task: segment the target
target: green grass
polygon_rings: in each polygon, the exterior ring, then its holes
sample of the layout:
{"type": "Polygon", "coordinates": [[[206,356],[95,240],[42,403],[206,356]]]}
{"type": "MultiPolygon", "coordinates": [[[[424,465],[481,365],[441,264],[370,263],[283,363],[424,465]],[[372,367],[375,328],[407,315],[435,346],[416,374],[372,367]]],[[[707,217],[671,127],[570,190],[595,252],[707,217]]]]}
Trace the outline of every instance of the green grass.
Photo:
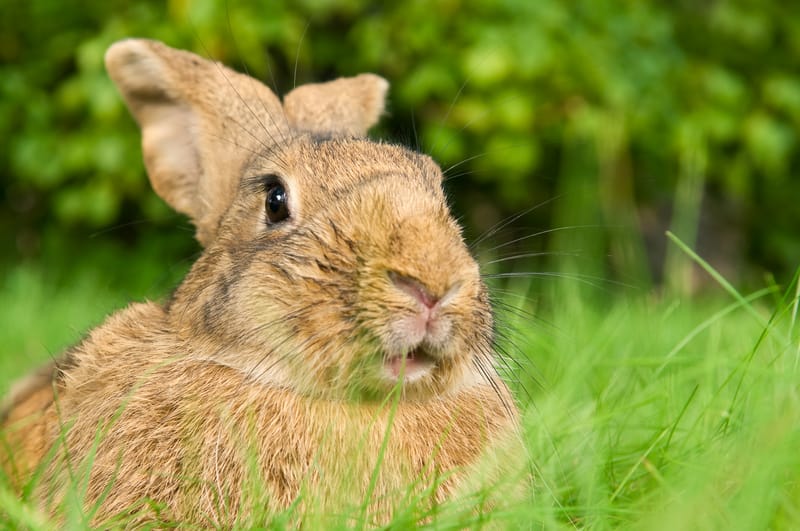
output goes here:
{"type": "MultiPolygon", "coordinates": [[[[800,529],[800,341],[795,288],[769,287],[753,294],[739,293],[729,286],[719,287],[713,296],[686,299],[633,293],[590,297],[566,279],[556,279],[534,297],[509,297],[506,302],[538,314],[534,320],[518,312],[503,312],[501,329],[515,344],[504,348],[528,359],[513,384],[524,407],[524,434],[536,470],[532,498],[519,506],[488,514],[486,520],[477,519],[469,508],[476,500],[457,502],[440,509],[434,528],[482,527],[488,523],[501,528],[766,529],[800,529]]],[[[47,280],[44,267],[18,266],[6,275],[0,291],[0,389],[5,389],[13,379],[80,336],[81,331],[130,298],[132,293],[119,287],[108,274],[90,270],[71,279],[47,280]]],[[[9,527],[51,528],[33,506],[20,503],[0,482],[0,522],[9,527]]],[[[409,499],[409,511],[397,514],[396,528],[407,528],[416,516],[414,499],[409,499]]],[[[359,508],[332,524],[360,527],[359,508]]],[[[276,518],[274,526],[290,525],[298,516],[293,508],[276,518]]],[[[150,283],[134,297],[163,287],[150,283]]],[[[503,286],[524,293],[526,284],[503,286]]]]}

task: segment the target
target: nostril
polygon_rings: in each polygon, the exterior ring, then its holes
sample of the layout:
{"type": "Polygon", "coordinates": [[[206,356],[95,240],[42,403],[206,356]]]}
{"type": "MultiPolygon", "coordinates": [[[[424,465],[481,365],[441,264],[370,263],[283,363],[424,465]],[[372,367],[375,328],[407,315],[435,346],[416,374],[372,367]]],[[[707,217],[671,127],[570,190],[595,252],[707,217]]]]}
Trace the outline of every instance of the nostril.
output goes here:
{"type": "Polygon", "coordinates": [[[434,308],[440,298],[432,294],[426,286],[419,281],[408,276],[390,270],[388,273],[390,279],[397,288],[413,297],[428,308],[434,308]]]}

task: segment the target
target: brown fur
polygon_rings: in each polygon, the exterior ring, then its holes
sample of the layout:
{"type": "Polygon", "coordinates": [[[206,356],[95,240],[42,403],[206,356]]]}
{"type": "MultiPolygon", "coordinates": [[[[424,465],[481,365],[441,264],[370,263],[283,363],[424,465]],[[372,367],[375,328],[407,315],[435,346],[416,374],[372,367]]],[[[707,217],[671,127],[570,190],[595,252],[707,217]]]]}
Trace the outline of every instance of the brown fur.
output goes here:
{"type": "Polygon", "coordinates": [[[10,391],[6,401],[0,407],[0,425],[7,428],[0,433],[0,466],[7,473],[13,487],[20,489],[31,473],[39,464],[52,444],[52,434],[57,428],[57,419],[53,408],[55,379],[57,368],[54,362],[39,369],[16,384],[10,391]]]}
{"type": "MultiPolygon", "coordinates": [[[[166,518],[224,526],[247,516],[255,501],[242,499],[243,485],[255,473],[271,508],[285,508],[300,495],[329,511],[360,501],[377,466],[371,509],[378,521],[387,519],[413,480],[421,490],[442,473],[445,479],[433,492],[431,503],[449,496],[492,445],[514,438],[517,416],[510,395],[491,367],[492,320],[485,288],[445,203],[439,167],[427,156],[358,138],[379,118],[388,84],[373,74],[300,87],[288,94],[284,106],[264,85],[219,65],[151,41],[133,40],[114,44],[107,54],[107,66],[142,129],[145,161],[154,189],[176,209],[192,217],[205,250],[167,305],[137,303],[113,315],[70,352],[70,364],[31,380],[10,404],[3,427],[11,452],[4,452],[3,464],[20,486],[53,447],[39,490],[40,499],[59,501],[70,486],[69,474],[92,458],[86,503],[93,503],[112,485],[95,518],[96,522],[150,499],[166,518]],[[446,298],[420,343],[410,339],[418,309],[415,300],[393,283],[391,273],[415,280],[434,298],[446,298]],[[419,379],[392,382],[381,372],[387,357],[420,346],[434,363],[419,379]],[[277,224],[266,223],[263,175],[278,175],[288,190],[290,218],[277,224]],[[377,463],[387,433],[385,455],[377,463]]],[[[142,519],[153,518],[154,509],[143,512],[142,519]]]]}

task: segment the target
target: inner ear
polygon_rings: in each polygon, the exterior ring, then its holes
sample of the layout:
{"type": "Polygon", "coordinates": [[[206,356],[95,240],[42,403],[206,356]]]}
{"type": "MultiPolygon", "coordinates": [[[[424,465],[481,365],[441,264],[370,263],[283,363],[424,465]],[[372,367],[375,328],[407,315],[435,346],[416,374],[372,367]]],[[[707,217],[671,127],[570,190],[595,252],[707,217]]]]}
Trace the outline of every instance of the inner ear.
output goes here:
{"type": "Polygon", "coordinates": [[[142,142],[145,164],[155,191],[176,210],[189,215],[197,228],[197,239],[205,246],[214,240],[222,216],[233,200],[244,167],[252,155],[289,136],[289,127],[278,97],[258,81],[191,53],[172,49],[158,42],[140,39],[132,39],[116,43],[106,52],[106,66],[142,131],[142,142]]]}
{"type": "Polygon", "coordinates": [[[301,85],[285,95],[283,107],[287,118],[293,128],[323,135],[361,137],[365,136],[369,128],[376,124],[385,108],[385,99],[389,86],[386,80],[374,74],[362,74],[354,77],[342,78],[324,83],[301,85]]]}

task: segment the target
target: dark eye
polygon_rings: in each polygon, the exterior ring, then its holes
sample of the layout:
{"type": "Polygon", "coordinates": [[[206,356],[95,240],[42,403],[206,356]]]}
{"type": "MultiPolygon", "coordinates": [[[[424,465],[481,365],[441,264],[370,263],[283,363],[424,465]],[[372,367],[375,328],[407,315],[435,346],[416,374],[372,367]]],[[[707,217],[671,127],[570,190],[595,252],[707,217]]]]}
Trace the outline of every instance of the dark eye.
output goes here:
{"type": "Polygon", "coordinates": [[[272,180],[266,184],[266,192],[265,207],[267,218],[270,223],[276,223],[284,220],[289,217],[288,200],[288,196],[284,186],[279,180],[272,180]]]}

